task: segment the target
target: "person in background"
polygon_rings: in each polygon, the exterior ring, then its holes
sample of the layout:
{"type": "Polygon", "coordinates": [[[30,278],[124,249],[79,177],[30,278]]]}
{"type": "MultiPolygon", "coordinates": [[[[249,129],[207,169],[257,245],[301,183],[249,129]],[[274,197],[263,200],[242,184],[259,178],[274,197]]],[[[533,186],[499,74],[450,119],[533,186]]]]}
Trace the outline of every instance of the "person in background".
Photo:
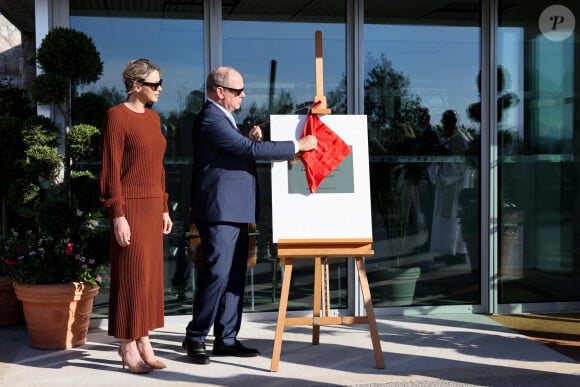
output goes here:
{"type": "MultiPolygon", "coordinates": [[[[467,249],[461,233],[460,221],[458,217],[460,192],[470,184],[470,170],[464,161],[448,160],[438,165],[430,174],[435,185],[435,204],[432,225],[430,252],[435,255],[434,261],[449,264],[465,263],[467,249]]],[[[446,110],[442,115],[441,119],[443,135],[445,139],[443,144],[446,148],[448,156],[464,156],[469,146],[469,138],[459,129],[457,113],[452,110],[446,110]]]]}
{"type": "Polygon", "coordinates": [[[262,141],[262,129],[256,125],[251,128],[247,137],[242,134],[231,113],[240,108],[245,95],[243,78],[238,71],[230,67],[218,67],[208,75],[206,83],[207,100],[193,124],[192,135],[193,154],[194,158],[191,188],[191,216],[199,231],[203,260],[197,273],[197,283],[193,309],[193,317],[186,329],[186,336],[182,345],[193,362],[199,364],[210,364],[210,359],[204,343],[212,325],[214,337],[212,354],[245,357],[258,356],[259,350],[244,346],[237,338],[241,326],[244,292],[248,255],[248,224],[256,222],[258,205],[256,160],[293,160],[297,152],[304,152],[317,148],[317,139],[313,136],[305,136],[299,140],[283,141],[262,141]]]}
{"type": "Polygon", "coordinates": [[[418,155],[443,155],[446,153],[442,146],[440,137],[436,130],[432,126],[430,121],[431,119],[430,113],[428,108],[420,107],[422,108],[418,108],[417,117],[417,130],[418,132],[417,147],[416,151],[418,155]]]}
{"type": "Polygon", "coordinates": [[[416,156],[422,156],[426,161],[419,163],[420,171],[418,180],[419,202],[424,214],[424,223],[418,226],[421,238],[425,238],[425,242],[418,246],[417,250],[422,251],[428,251],[431,243],[431,232],[433,211],[434,207],[435,187],[434,183],[429,178],[429,169],[436,164],[431,161],[432,156],[443,156],[447,154],[446,148],[441,144],[441,140],[438,132],[432,127],[429,109],[421,106],[417,111],[417,136],[416,156]]]}
{"type": "Polygon", "coordinates": [[[130,372],[143,373],[167,367],[155,355],[149,337],[149,331],[164,326],[163,245],[163,234],[171,233],[172,223],[168,208],[168,196],[165,190],[165,171],[163,163],[166,141],[162,133],[159,114],[146,106],[158,101],[162,88],[161,69],[145,58],[129,61],[122,75],[128,100],[107,110],[102,129],[102,167],[100,177],[100,202],[107,208],[111,232],[111,280],[109,302],[109,319],[108,334],[122,340],[118,351],[124,368],[127,363],[130,372]]]}

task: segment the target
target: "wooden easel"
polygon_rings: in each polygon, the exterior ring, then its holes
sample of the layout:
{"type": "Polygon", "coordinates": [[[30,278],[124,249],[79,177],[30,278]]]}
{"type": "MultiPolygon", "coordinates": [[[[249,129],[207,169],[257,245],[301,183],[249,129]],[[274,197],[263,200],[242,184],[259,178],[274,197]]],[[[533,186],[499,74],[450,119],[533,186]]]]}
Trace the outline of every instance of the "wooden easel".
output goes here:
{"type": "MultiPolygon", "coordinates": [[[[384,363],[364,261],[364,257],[375,255],[372,249],[372,239],[278,239],[278,257],[280,261],[280,266],[284,268],[284,273],[270,371],[274,372],[278,370],[284,328],[288,325],[313,325],[312,345],[319,345],[320,325],[332,325],[367,324],[369,327],[377,368],[384,369],[384,363]],[[329,259],[346,257],[355,259],[366,312],[366,316],[330,316],[329,267],[329,259]],[[314,259],[314,286],[313,317],[286,317],[291,278],[294,260],[303,258],[314,259]]],[[[331,110],[327,108],[323,88],[322,35],[321,31],[315,31],[316,94],[311,112],[315,114],[330,114],[331,110]]]]}
{"type": "Polygon", "coordinates": [[[278,256],[284,271],[272,358],[270,371],[274,372],[278,370],[284,330],[286,325],[309,325],[313,326],[312,345],[319,345],[320,325],[335,325],[368,324],[377,368],[385,368],[371,296],[363,258],[374,255],[371,239],[315,239],[309,240],[279,239],[278,244],[278,256]],[[354,258],[356,264],[366,312],[366,316],[330,316],[330,303],[328,258],[354,258]],[[294,260],[305,258],[314,259],[314,286],[313,317],[286,317],[291,278],[294,260]]]}

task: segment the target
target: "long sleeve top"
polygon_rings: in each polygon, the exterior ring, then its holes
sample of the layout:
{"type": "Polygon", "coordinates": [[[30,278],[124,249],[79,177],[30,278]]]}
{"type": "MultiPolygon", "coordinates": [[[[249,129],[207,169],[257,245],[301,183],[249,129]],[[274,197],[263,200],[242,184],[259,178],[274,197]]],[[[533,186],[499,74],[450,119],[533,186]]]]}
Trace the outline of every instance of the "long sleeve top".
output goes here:
{"type": "Polygon", "coordinates": [[[125,216],[124,209],[124,199],[129,198],[149,198],[162,197],[164,202],[164,212],[168,211],[167,200],[168,196],[165,190],[165,171],[163,160],[166,147],[166,140],[161,131],[160,118],[156,112],[147,108],[144,113],[138,113],[131,110],[122,103],[109,109],[104,120],[102,131],[102,162],[100,178],[100,202],[108,211],[110,218],[125,216]]]}

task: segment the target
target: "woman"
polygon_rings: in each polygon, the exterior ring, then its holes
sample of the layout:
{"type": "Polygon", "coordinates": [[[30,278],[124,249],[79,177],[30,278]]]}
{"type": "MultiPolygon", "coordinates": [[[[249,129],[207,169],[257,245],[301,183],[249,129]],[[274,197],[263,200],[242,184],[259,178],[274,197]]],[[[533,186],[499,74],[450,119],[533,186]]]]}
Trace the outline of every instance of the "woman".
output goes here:
{"type": "Polygon", "coordinates": [[[159,115],[146,105],[157,102],[162,89],[161,69],[146,59],[129,61],[123,73],[125,88],[128,95],[127,101],[111,108],[107,111],[102,130],[102,168],[100,178],[100,202],[107,208],[111,227],[111,280],[109,306],[109,335],[122,339],[118,352],[121,357],[123,369],[127,363],[130,372],[143,373],[167,367],[164,363],[156,359],[149,337],[149,331],[164,326],[163,261],[163,235],[171,232],[172,226],[167,203],[168,196],[165,192],[165,172],[163,163],[166,141],[162,133],[159,115]]]}

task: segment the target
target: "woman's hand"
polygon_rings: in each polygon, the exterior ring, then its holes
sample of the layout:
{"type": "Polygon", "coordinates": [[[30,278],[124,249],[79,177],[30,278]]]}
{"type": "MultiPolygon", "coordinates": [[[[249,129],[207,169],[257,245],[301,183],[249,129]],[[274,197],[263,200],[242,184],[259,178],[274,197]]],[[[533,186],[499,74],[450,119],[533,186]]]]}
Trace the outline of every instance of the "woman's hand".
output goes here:
{"type": "Polygon", "coordinates": [[[166,212],[164,213],[163,214],[163,234],[168,234],[171,232],[173,223],[169,215],[170,214],[166,212]]]}
{"type": "Polygon", "coordinates": [[[130,245],[131,233],[130,228],[128,222],[125,217],[119,217],[113,219],[114,230],[114,234],[117,242],[121,247],[125,247],[130,245]]]}

